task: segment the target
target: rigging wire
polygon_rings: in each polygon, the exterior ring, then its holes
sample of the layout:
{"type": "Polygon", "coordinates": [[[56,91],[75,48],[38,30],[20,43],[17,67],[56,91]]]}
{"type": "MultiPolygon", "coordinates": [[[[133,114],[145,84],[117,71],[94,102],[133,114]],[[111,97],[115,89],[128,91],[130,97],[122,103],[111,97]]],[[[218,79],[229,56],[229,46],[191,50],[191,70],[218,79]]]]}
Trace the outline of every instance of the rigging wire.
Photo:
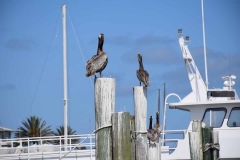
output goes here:
{"type": "MultiPolygon", "coordinates": [[[[34,96],[32,100],[32,102],[28,113],[28,117],[30,115],[32,108],[33,107],[37,92],[38,92],[38,90],[42,77],[46,63],[49,55],[52,44],[53,39],[55,34],[53,33],[50,43],[50,45],[49,45],[46,57],[44,61],[43,67],[41,71],[39,81],[38,79],[37,87],[35,91],[34,96]]],[[[59,20],[61,13],[58,18],[57,23],[56,25],[57,27],[58,22],[59,24],[59,20]]],[[[55,28],[56,31],[56,27],[55,28]]]]}
{"type": "MultiPolygon", "coordinates": [[[[68,11],[67,9],[67,13],[69,17],[72,28],[77,42],[79,50],[81,54],[82,59],[85,65],[86,65],[86,61],[83,54],[82,50],[80,46],[79,41],[77,37],[76,31],[74,26],[69,12],[68,11]]],[[[90,81],[93,88],[94,89],[93,83],[91,78],[89,78],[90,81]]]]}
{"type": "Polygon", "coordinates": [[[57,28],[56,37],[57,39],[59,27],[60,23],[59,24],[60,15],[58,18],[58,24],[57,28]]]}

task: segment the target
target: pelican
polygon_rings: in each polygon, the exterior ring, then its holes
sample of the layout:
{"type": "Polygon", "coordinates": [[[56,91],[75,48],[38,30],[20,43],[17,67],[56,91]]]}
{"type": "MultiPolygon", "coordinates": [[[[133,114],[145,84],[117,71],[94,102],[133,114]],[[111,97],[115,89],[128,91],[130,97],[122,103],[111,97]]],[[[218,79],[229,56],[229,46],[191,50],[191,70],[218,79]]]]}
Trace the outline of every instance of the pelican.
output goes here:
{"type": "Polygon", "coordinates": [[[160,123],[159,122],[159,112],[156,112],[156,124],[154,124],[154,128],[157,132],[157,133],[159,136],[162,129],[162,127],[160,123]]]}
{"type": "Polygon", "coordinates": [[[151,115],[149,119],[150,120],[149,127],[149,129],[147,131],[147,137],[149,140],[149,145],[151,143],[155,143],[157,139],[158,135],[156,130],[152,128],[152,121],[153,119],[151,115]]]}
{"type": "Polygon", "coordinates": [[[107,54],[103,51],[104,35],[105,34],[99,34],[98,39],[98,47],[97,54],[93,56],[90,60],[87,61],[86,70],[87,74],[86,72],[86,77],[93,76],[94,74],[95,78],[97,78],[95,74],[99,72],[101,78],[102,76],[102,72],[105,68],[106,67],[108,62],[108,58],[107,54]]]}
{"type": "Polygon", "coordinates": [[[138,78],[140,82],[140,86],[141,86],[141,82],[146,86],[144,87],[148,87],[150,86],[149,81],[149,75],[147,71],[145,70],[144,69],[143,65],[142,58],[141,54],[138,54],[139,68],[140,69],[136,71],[137,78],[138,78]]]}

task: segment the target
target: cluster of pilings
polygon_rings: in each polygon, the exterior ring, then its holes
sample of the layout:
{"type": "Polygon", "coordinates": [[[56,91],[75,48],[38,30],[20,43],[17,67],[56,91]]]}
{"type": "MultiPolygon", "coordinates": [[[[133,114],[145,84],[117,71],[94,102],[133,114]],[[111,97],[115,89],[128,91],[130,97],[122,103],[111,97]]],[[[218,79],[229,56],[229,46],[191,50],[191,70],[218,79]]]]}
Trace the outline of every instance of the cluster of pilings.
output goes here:
{"type": "Polygon", "coordinates": [[[196,160],[218,160],[219,158],[219,151],[220,149],[219,144],[218,131],[213,131],[213,128],[211,127],[205,127],[203,122],[198,120],[192,122],[192,132],[189,132],[189,139],[190,151],[190,155],[191,159],[196,160]]]}
{"type": "Polygon", "coordinates": [[[94,87],[96,88],[94,92],[95,96],[95,108],[96,148],[96,160],[149,160],[160,160],[161,155],[160,146],[158,141],[154,144],[147,144],[147,127],[146,123],[147,111],[147,88],[140,86],[133,87],[134,101],[134,116],[131,116],[129,112],[114,112],[115,108],[115,86],[116,82],[114,78],[96,78],[94,87]]]}

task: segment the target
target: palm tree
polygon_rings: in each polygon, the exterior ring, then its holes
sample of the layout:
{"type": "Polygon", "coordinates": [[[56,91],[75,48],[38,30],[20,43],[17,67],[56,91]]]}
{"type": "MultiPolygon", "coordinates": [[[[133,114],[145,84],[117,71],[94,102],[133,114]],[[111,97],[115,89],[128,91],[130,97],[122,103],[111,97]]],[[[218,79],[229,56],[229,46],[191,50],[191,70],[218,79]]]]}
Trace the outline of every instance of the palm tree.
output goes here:
{"type": "Polygon", "coordinates": [[[22,122],[23,126],[20,126],[18,129],[19,131],[15,133],[15,138],[28,137],[37,137],[50,136],[52,135],[51,126],[44,127],[46,126],[46,121],[42,121],[42,118],[39,118],[35,116],[30,116],[30,118],[27,118],[27,121],[24,121],[22,122]]]}
{"type": "MultiPolygon", "coordinates": [[[[64,126],[60,126],[59,128],[56,128],[56,132],[54,132],[52,133],[56,136],[63,136],[64,134],[64,126]]],[[[73,135],[77,132],[76,131],[72,131],[74,130],[69,126],[68,127],[68,135],[73,135]]],[[[73,144],[75,144],[79,142],[79,139],[72,139],[71,142],[73,144]]],[[[61,141],[62,143],[63,145],[63,140],[61,141]]],[[[59,142],[60,141],[56,142],[59,143],[59,142]]],[[[69,139],[68,142],[69,144],[69,139]]]]}

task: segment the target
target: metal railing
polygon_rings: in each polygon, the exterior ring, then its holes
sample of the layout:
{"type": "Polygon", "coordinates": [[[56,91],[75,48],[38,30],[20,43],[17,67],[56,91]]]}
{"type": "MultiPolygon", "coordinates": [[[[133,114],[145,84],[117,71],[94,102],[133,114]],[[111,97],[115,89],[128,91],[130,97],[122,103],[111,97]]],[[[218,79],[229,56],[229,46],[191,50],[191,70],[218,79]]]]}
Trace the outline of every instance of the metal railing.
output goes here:
{"type": "Polygon", "coordinates": [[[70,135],[67,137],[68,145],[66,146],[62,143],[64,143],[64,136],[60,136],[38,137],[21,138],[7,139],[1,139],[0,142],[0,159],[41,159],[46,158],[59,159],[64,156],[68,158],[73,157],[79,157],[81,160],[81,157],[90,157],[91,160],[95,155],[95,134],[83,134],[81,135],[70,135]],[[81,144],[80,141],[83,139],[84,140],[81,144]],[[67,148],[67,150],[64,149],[67,148]]]}
{"type": "MultiPolygon", "coordinates": [[[[95,134],[84,134],[80,135],[74,135],[68,136],[67,141],[68,139],[68,145],[66,146],[63,144],[64,140],[63,136],[36,137],[30,138],[25,138],[3,139],[0,140],[0,155],[0,159],[45,159],[43,158],[59,159],[65,156],[67,156],[63,158],[69,158],[80,159],[88,156],[90,160],[95,159],[95,134]],[[81,144],[80,141],[86,139],[81,144]],[[65,152],[65,147],[67,149],[65,152]]],[[[185,138],[186,133],[190,131],[186,130],[165,130],[165,132],[160,134],[166,138],[165,134],[178,134],[182,135],[182,138],[169,139],[161,139],[161,143],[169,143],[173,142],[176,143],[176,147],[170,146],[169,147],[170,152],[174,152],[177,146],[178,141],[185,138]]]]}
{"type": "Polygon", "coordinates": [[[169,146],[168,150],[169,154],[173,153],[177,147],[179,139],[180,140],[185,139],[187,132],[192,132],[189,130],[165,130],[164,134],[163,131],[161,134],[164,139],[161,139],[161,143],[163,144],[168,143],[174,143],[174,146],[173,144],[167,145],[162,145],[162,147],[165,146],[169,146]],[[167,134],[175,134],[182,135],[182,138],[176,138],[172,139],[168,138],[167,140],[166,135],[167,134]],[[164,135],[166,136],[163,136],[164,135]]]}

